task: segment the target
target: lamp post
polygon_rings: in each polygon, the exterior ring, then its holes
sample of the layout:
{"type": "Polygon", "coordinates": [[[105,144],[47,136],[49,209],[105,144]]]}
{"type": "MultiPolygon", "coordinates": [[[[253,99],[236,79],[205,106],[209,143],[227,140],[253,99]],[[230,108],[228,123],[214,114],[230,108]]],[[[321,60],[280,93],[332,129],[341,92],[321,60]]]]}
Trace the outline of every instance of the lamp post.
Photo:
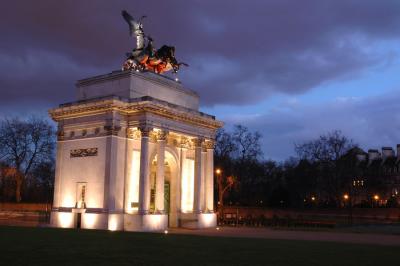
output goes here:
{"type": "Polygon", "coordinates": [[[347,193],[343,195],[343,199],[349,210],[349,224],[352,225],[353,223],[352,205],[352,200],[349,195],[349,193],[348,195],[347,193]]]}
{"type": "Polygon", "coordinates": [[[223,218],[222,210],[223,202],[221,202],[221,197],[222,185],[221,174],[222,172],[220,168],[217,168],[215,171],[218,187],[218,195],[217,208],[218,210],[220,223],[222,222],[223,218]]]}
{"type": "Polygon", "coordinates": [[[378,194],[375,194],[373,197],[373,199],[375,200],[375,204],[377,208],[378,206],[378,202],[380,198],[378,194]]]}
{"type": "Polygon", "coordinates": [[[236,181],[236,178],[233,176],[224,176],[226,177],[225,180],[222,176],[222,170],[218,168],[217,168],[215,172],[217,177],[218,187],[218,200],[219,212],[222,219],[223,217],[223,209],[224,203],[223,205],[224,194],[227,190],[228,189],[232,187],[236,181]]]}

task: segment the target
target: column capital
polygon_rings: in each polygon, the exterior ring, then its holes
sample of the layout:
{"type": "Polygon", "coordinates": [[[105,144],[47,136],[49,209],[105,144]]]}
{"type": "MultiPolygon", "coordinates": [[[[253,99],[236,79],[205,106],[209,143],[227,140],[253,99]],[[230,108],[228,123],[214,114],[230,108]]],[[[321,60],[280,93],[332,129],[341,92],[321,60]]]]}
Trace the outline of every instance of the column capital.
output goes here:
{"type": "Polygon", "coordinates": [[[196,138],[192,140],[195,146],[196,147],[198,148],[199,147],[201,148],[204,141],[204,138],[199,137],[197,138],[196,138]]]}
{"type": "Polygon", "coordinates": [[[205,142],[205,148],[208,149],[214,149],[215,147],[215,141],[211,140],[209,140],[205,142]]]}
{"type": "Polygon", "coordinates": [[[113,124],[114,125],[105,125],[104,128],[105,132],[106,130],[106,135],[112,135],[117,136],[119,131],[121,130],[121,126],[113,124]]]}
{"type": "Polygon", "coordinates": [[[127,131],[127,138],[137,140],[139,140],[141,136],[141,133],[139,129],[135,128],[128,128],[127,131]]]}
{"type": "Polygon", "coordinates": [[[65,134],[64,130],[63,129],[59,129],[57,132],[57,140],[60,141],[64,140],[65,134]]]}
{"type": "Polygon", "coordinates": [[[139,129],[141,133],[141,137],[149,137],[150,135],[151,130],[152,132],[152,127],[148,125],[141,125],[137,128],[139,129]]]}
{"type": "Polygon", "coordinates": [[[179,142],[181,148],[186,148],[186,149],[190,148],[190,142],[188,138],[186,137],[181,137],[180,142],[180,144],[179,142]]]}
{"type": "Polygon", "coordinates": [[[165,141],[167,139],[168,135],[169,132],[165,130],[161,130],[157,131],[157,141],[165,141]]]}

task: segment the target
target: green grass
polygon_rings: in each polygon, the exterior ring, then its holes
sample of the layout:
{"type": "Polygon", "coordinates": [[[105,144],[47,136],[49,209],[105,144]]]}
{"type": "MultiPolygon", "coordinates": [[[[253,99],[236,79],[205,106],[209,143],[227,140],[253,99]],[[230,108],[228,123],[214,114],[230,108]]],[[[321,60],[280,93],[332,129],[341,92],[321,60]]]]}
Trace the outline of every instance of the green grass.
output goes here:
{"type": "Polygon", "coordinates": [[[399,265],[400,257],[400,247],[347,244],[326,242],[276,240],[241,238],[232,238],[146,233],[113,232],[93,230],[78,230],[43,228],[4,227],[0,228],[0,265],[148,265],[271,265],[275,266],[286,265],[306,266],[319,265],[399,265]]]}
{"type": "Polygon", "coordinates": [[[303,231],[324,232],[333,232],[346,233],[375,234],[396,235],[400,235],[400,224],[390,224],[388,225],[383,224],[379,225],[365,225],[343,226],[333,228],[313,227],[270,227],[274,230],[293,231],[303,231]]]}

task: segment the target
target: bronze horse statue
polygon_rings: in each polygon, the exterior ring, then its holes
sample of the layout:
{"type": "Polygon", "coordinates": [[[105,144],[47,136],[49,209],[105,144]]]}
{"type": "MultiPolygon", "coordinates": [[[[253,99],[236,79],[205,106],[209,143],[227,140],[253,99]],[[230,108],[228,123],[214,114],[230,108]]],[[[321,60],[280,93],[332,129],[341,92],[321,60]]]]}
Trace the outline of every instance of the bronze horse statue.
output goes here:
{"type": "Polygon", "coordinates": [[[132,36],[136,38],[136,48],[129,53],[127,53],[127,58],[124,63],[122,69],[125,70],[131,70],[142,71],[146,70],[161,74],[171,70],[176,74],[179,70],[181,65],[188,66],[186,63],[178,62],[175,56],[175,47],[171,46],[163,45],[160,49],[156,50],[153,45],[153,40],[150,36],[146,36],[143,29],[142,20],[145,16],[141,17],[137,22],[127,11],[123,10],[122,15],[129,25],[130,33],[132,36]],[[147,39],[147,45],[144,44],[147,39]]]}

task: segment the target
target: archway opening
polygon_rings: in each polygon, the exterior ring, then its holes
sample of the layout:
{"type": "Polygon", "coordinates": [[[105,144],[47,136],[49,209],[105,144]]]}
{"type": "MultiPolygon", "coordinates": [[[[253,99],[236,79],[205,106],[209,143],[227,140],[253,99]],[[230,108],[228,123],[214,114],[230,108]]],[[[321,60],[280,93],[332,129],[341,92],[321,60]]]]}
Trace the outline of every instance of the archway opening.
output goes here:
{"type": "MultiPolygon", "coordinates": [[[[176,160],[172,153],[166,150],[165,152],[164,169],[164,187],[163,185],[164,193],[164,213],[169,216],[169,226],[175,226],[176,223],[175,218],[177,210],[176,200],[177,194],[177,178],[178,168],[176,160]]],[[[157,163],[158,157],[156,153],[151,163],[150,172],[150,187],[151,191],[150,206],[150,213],[156,213],[157,211],[155,206],[157,190],[156,191],[157,171],[157,163]]]]}

